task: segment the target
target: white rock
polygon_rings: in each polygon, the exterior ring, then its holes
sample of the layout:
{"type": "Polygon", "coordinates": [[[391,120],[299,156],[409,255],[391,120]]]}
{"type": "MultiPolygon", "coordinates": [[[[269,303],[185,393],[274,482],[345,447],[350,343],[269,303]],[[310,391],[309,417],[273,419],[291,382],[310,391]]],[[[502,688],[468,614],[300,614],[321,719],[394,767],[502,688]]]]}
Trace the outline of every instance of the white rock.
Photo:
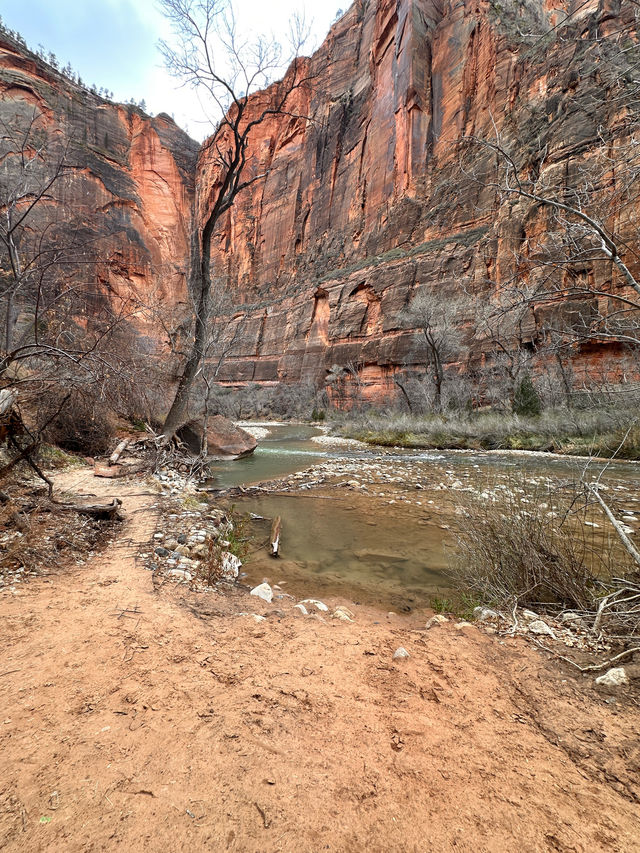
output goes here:
{"type": "Polygon", "coordinates": [[[538,614],[537,614],[532,611],[526,609],[522,611],[522,616],[527,619],[534,620],[538,620],[539,618],[538,614]]]}
{"type": "Polygon", "coordinates": [[[436,614],[427,621],[425,627],[427,630],[437,625],[445,623],[449,621],[448,618],[441,614],[436,614]]]}
{"type": "Polygon", "coordinates": [[[579,614],[572,612],[563,613],[559,618],[562,624],[567,624],[578,623],[581,621],[581,617],[579,614]]]}
{"type": "Polygon", "coordinates": [[[406,649],[400,647],[393,653],[393,660],[401,660],[408,659],[410,656],[406,649]]]}
{"type": "Polygon", "coordinates": [[[251,614],[251,618],[256,622],[259,623],[265,621],[266,621],[266,617],[253,613],[255,614],[251,614]]]}
{"type": "Polygon", "coordinates": [[[236,580],[239,573],[239,569],[242,565],[241,559],[229,552],[222,553],[220,568],[221,577],[227,580],[236,580]]]}
{"type": "Polygon", "coordinates": [[[354,622],[353,614],[348,608],[341,606],[336,608],[332,615],[332,618],[337,619],[344,622],[354,622]]]}
{"type": "Polygon", "coordinates": [[[542,635],[549,636],[555,639],[555,634],[551,627],[542,620],[538,619],[531,622],[528,627],[529,632],[538,635],[542,635]]]}
{"type": "Polygon", "coordinates": [[[627,685],[629,684],[629,680],[625,670],[623,667],[617,667],[609,670],[604,674],[596,678],[595,681],[596,685],[608,687],[617,687],[627,685]]]}
{"type": "Polygon", "coordinates": [[[308,612],[306,608],[303,604],[296,604],[292,610],[292,615],[296,617],[307,616],[308,612]]]}
{"type": "Polygon", "coordinates": [[[258,597],[264,600],[268,603],[271,603],[273,598],[273,592],[269,584],[263,583],[251,590],[250,594],[254,596],[258,597]]]}
{"type": "Polygon", "coordinates": [[[498,619],[498,613],[494,610],[490,608],[480,606],[475,608],[473,612],[474,616],[477,620],[482,622],[487,621],[493,621],[498,619]]]}
{"type": "Polygon", "coordinates": [[[464,629],[468,627],[476,627],[473,625],[474,624],[467,621],[463,621],[455,623],[454,627],[459,630],[464,629]]]}
{"type": "Polygon", "coordinates": [[[328,606],[321,601],[312,599],[306,599],[299,602],[308,608],[312,608],[317,610],[321,612],[328,612],[329,609],[328,606]]]}
{"type": "Polygon", "coordinates": [[[167,576],[173,578],[180,580],[187,581],[192,581],[192,575],[190,572],[183,569],[176,568],[172,568],[167,572],[167,576]]]}

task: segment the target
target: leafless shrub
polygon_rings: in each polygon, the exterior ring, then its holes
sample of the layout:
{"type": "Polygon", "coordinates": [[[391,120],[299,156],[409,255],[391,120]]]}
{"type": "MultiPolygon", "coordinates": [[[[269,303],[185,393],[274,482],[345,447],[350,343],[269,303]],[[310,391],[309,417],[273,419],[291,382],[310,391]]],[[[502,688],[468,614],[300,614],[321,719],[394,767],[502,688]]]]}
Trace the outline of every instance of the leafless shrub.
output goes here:
{"type": "MultiPolygon", "coordinates": [[[[115,432],[115,424],[113,416],[102,401],[89,391],[74,389],[57,416],[46,429],[46,439],[66,450],[86,455],[97,455],[105,453],[110,448],[115,432]]],[[[54,411],[65,394],[64,389],[50,389],[47,395],[40,403],[39,419],[46,420],[49,410],[54,411]]]]}
{"type": "Polygon", "coordinates": [[[525,606],[544,604],[561,608],[590,610],[601,586],[601,578],[610,576],[614,558],[606,542],[596,541],[593,529],[584,526],[585,516],[569,516],[570,502],[558,492],[523,480],[513,482],[501,489],[488,490],[477,497],[473,497],[461,506],[461,523],[456,532],[457,548],[455,575],[457,583],[467,591],[474,593],[482,600],[510,607],[514,601],[525,606]]]}

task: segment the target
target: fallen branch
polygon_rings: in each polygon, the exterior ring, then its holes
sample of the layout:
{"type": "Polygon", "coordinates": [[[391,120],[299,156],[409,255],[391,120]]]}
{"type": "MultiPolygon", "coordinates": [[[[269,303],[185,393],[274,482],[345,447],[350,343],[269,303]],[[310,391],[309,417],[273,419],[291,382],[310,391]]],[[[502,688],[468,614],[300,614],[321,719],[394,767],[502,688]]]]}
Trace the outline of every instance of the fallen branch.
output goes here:
{"type": "Polygon", "coordinates": [[[57,504],[62,510],[73,511],[99,519],[112,519],[117,516],[122,502],[119,498],[114,497],[111,502],[107,503],[79,504],[57,504]]]}
{"type": "Polygon", "coordinates": [[[601,663],[590,665],[585,667],[581,666],[569,658],[560,654],[532,637],[529,636],[528,639],[541,649],[568,663],[583,673],[599,671],[606,668],[619,661],[637,652],[640,652],[640,647],[635,647],[624,651],[610,659],[601,663]]]}
{"type": "Polygon", "coordinates": [[[270,539],[270,548],[272,557],[278,557],[281,532],[281,517],[277,516],[274,520],[272,525],[270,539]]]}
{"type": "Polygon", "coordinates": [[[640,553],[635,547],[625,532],[621,523],[615,517],[609,507],[601,497],[597,488],[588,483],[585,483],[587,489],[595,498],[605,513],[614,528],[624,547],[639,567],[640,565],[640,553]]]}

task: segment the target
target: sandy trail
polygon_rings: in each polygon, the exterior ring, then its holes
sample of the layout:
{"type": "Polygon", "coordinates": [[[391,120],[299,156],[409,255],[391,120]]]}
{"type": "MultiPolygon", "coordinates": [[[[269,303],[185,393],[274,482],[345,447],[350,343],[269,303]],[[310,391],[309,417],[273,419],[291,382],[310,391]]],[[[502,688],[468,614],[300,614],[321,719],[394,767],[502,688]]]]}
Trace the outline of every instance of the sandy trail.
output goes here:
{"type": "Polygon", "coordinates": [[[423,624],[358,608],[356,624],[285,617],[238,590],[222,595],[201,595],[170,587],[154,590],[151,576],[135,559],[154,533],[156,496],[143,483],[97,480],[83,469],[58,476],[64,488],[123,498],[126,517],[115,544],[83,566],[63,570],[0,597],[2,656],[0,673],[0,847],[5,850],[52,851],[218,851],[636,851],[640,845],[640,744],[637,706],[624,698],[611,706],[592,690],[592,680],[562,672],[520,641],[498,640],[473,627],[460,629],[450,623],[427,632],[414,630],[423,624]],[[408,662],[392,663],[391,655],[400,644],[412,653],[408,662]],[[247,612],[268,614],[266,622],[256,623],[247,612]]]}

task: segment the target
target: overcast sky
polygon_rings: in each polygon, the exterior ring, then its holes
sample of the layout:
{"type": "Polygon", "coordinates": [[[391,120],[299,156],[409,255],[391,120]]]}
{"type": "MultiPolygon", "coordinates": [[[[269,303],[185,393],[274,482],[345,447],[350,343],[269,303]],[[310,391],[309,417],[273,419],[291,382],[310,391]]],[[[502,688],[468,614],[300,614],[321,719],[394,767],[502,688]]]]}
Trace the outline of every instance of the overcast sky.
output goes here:
{"type": "MultiPolygon", "coordinates": [[[[6,26],[20,32],[32,49],[40,45],[56,54],[61,66],[69,62],[86,83],[113,90],[116,100],[145,99],[149,113],[167,112],[195,138],[201,139],[212,130],[206,119],[206,104],[200,104],[193,93],[179,87],[177,82],[164,71],[156,45],[160,38],[169,38],[170,32],[154,0],[0,0],[0,13],[6,26]]],[[[321,4],[304,0],[237,0],[234,5],[239,26],[275,36],[280,41],[285,41],[291,14],[297,10],[305,10],[307,22],[312,24],[311,48],[322,41],[339,10],[349,7],[349,0],[326,0],[321,4]]]]}

